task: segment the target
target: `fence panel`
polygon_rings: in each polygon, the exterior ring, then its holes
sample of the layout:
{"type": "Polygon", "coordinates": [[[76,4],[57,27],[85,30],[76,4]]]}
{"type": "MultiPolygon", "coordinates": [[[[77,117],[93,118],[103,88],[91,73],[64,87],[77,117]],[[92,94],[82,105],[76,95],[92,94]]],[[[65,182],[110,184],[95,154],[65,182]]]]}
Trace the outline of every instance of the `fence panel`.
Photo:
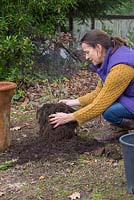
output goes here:
{"type": "MultiPolygon", "coordinates": [[[[129,33],[134,34],[134,19],[103,19],[102,21],[98,20],[95,20],[95,28],[104,29],[109,31],[113,36],[117,35],[122,37],[125,38],[126,38],[129,33]]],[[[74,36],[79,40],[84,34],[86,32],[91,29],[91,20],[89,19],[87,23],[81,24],[80,24],[76,21],[74,21],[74,36]]]]}

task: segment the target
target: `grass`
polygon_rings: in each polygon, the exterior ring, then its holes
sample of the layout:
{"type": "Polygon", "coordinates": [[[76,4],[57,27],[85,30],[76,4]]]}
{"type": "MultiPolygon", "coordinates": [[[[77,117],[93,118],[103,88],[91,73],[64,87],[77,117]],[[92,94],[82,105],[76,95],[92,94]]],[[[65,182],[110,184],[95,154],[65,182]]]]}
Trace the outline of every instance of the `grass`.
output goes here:
{"type": "MultiPolygon", "coordinates": [[[[123,199],[132,200],[134,196],[127,193],[126,183],[124,175],[124,169],[123,160],[119,161],[117,166],[114,168],[112,161],[104,157],[98,158],[89,157],[84,155],[79,158],[75,163],[71,162],[61,162],[56,163],[52,163],[53,170],[49,169],[50,170],[44,168],[44,177],[47,173],[45,180],[39,180],[34,184],[28,184],[24,186],[23,190],[24,194],[29,191],[32,195],[33,199],[46,199],[61,200],[65,200],[69,198],[67,197],[75,192],[80,192],[82,200],[90,200],[88,199],[95,200],[125,200],[123,199]]],[[[36,174],[36,169],[35,172],[36,174]]]]}

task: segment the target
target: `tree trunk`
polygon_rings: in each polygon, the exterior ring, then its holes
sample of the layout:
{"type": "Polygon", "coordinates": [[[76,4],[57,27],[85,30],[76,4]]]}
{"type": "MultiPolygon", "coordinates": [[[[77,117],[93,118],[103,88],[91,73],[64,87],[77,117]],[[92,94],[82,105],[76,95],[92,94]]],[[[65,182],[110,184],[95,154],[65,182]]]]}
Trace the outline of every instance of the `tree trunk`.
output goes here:
{"type": "Polygon", "coordinates": [[[73,38],[73,21],[72,12],[70,10],[69,15],[69,34],[70,32],[73,38]]]}
{"type": "Polygon", "coordinates": [[[93,17],[91,17],[91,29],[94,29],[95,27],[95,18],[93,17]]]}

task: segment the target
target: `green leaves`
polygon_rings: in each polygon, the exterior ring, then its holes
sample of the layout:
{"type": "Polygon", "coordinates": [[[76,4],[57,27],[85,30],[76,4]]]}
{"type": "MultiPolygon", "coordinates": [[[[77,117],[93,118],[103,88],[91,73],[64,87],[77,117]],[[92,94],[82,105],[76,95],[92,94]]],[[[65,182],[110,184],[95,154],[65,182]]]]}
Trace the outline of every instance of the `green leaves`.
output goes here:
{"type": "Polygon", "coordinates": [[[12,166],[13,162],[14,161],[10,160],[8,161],[7,161],[3,164],[0,165],[0,170],[3,171],[7,170],[8,168],[12,166]]]}
{"type": "MultiPolygon", "coordinates": [[[[2,40],[0,44],[0,79],[2,80],[8,77],[11,72],[16,72],[17,72],[17,68],[19,69],[18,72],[21,71],[22,71],[23,67],[23,66],[27,66],[27,68],[31,68],[31,54],[32,54],[34,50],[34,46],[30,39],[28,37],[24,37],[16,35],[8,35],[6,36],[1,38],[2,40]],[[12,69],[16,67],[15,71],[12,69]]],[[[16,75],[16,79],[17,77],[17,76],[18,73],[16,75]]],[[[13,81],[12,79],[11,81],[13,81]]],[[[15,76],[15,73],[14,74],[15,76]]]]}

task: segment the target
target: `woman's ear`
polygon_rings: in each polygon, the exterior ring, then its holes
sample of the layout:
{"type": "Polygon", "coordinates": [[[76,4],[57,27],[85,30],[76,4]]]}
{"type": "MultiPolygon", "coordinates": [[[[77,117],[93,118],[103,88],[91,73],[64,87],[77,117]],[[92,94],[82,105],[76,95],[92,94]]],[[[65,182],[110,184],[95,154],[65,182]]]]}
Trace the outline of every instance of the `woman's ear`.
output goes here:
{"type": "Polygon", "coordinates": [[[101,44],[97,44],[96,47],[96,48],[98,52],[102,52],[103,47],[102,46],[101,44]]]}
{"type": "Polygon", "coordinates": [[[106,49],[100,44],[97,44],[96,47],[96,49],[98,56],[103,57],[104,57],[106,53],[106,49]]]}

